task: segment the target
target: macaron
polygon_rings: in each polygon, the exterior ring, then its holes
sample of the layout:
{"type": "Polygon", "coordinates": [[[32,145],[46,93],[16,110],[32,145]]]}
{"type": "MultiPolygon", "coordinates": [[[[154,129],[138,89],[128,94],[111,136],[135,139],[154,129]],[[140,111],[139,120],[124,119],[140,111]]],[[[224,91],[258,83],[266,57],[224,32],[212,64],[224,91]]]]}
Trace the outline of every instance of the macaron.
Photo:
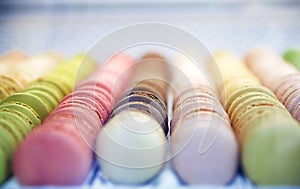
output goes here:
{"type": "Polygon", "coordinates": [[[160,172],[166,160],[167,150],[167,143],[166,136],[168,132],[166,105],[166,97],[168,86],[167,80],[161,79],[169,77],[166,73],[166,69],[157,70],[156,72],[148,70],[155,70],[158,68],[166,68],[166,64],[161,56],[145,55],[144,57],[140,59],[135,69],[135,76],[132,84],[128,87],[127,91],[113,109],[112,113],[108,121],[100,132],[97,138],[96,147],[95,151],[98,157],[97,158],[105,177],[109,180],[116,183],[131,184],[141,184],[151,180],[160,172]],[[150,73],[154,77],[147,77],[150,73]],[[154,67],[149,67],[150,63],[154,67]]]}
{"type": "MultiPolygon", "coordinates": [[[[240,145],[241,151],[242,167],[244,172],[249,179],[256,184],[261,185],[298,185],[299,175],[300,168],[294,167],[300,154],[298,148],[300,144],[297,138],[299,134],[299,125],[292,117],[287,110],[274,95],[272,92],[259,84],[252,84],[256,81],[252,81],[253,75],[246,80],[242,71],[238,70],[232,73],[238,79],[239,73],[244,82],[242,86],[235,85],[233,80],[226,83],[224,87],[228,89],[226,99],[226,109],[230,117],[233,128],[240,145]],[[293,140],[289,140],[289,134],[293,140]]],[[[278,82],[289,83],[284,80],[280,80],[284,74],[290,75],[294,75],[294,70],[287,66],[285,70],[281,73],[276,69],[274,73],[264,72],[269,68],[273,68],[283,63],[277,56],[272,57],[270,52],[260,51],[246,58],[247,66],[261,79],[262,83],[274,91],[276,88],[276,96],[281,92],[280,85],[275,82],[277,77],[278,82]],[[264,56],[261,60],[259,56],[264,56]]],[[[224,60],[215,59],[218,65],[219,60],[224,65],[224,60]]],[[[234,66],[235,62],[227,62],[228,65],[234,66]]],[[[223,75],[223,77],[230,77],[230,72],[225,73],[229,75],[223,75]]],[[[287,65],[283,65],[278,68],[283,68],[287,65]]],[[[247,69],[245,64],[243,70],[247,69]]]]}
{"type": "Polygon", "coordinates": [[[109,115],[112,109],[113,105],[110,101],[107,101],[104,96],[99,94],[97,95],[96,95],[88,91],[77,90],[75,91],[64,98],[62,102],[63,102],[68,99],[70,99],[70,100],[74,97],[83,97],[91,99],[91,100],[96,102],[102,105],[106,111],[106,114],[109,115]]]}
{"type": "Polygon", "coordinates": [[[36,83],[32,83],[23,91],[37,90],[45,92],[52,96],[52,98],[54,98],[57,102],[56,101],[57,105],[60,101],[65,95],[56,87],[52,85],[50,85],[44,82],[34,82],[36,83]]]}
{"type": "Polygon", "coordinates": [[[4,109],[0,110],[0,119],[1,127],[9,132],[15,139],[18,143],[21,142],[30,129],[31,128],[27,125],[28,123],[17,115],[13,113],[8,111],[9,110],[2,110],[4,109]]]}
{"type": "MultiPolygon", "coordinates": [[[[5,155],[8,159],[8,161],[13,154],[13,148],[14,150],[17,145],[17,141],[12,135],[9,131],[2,127],[0,130],[0,135],[1,137],[0,142],[2,153],[3,151],[5,155]]],[[[1,173],[4,174],[6,173],[1,173]]]]}
{"type": "Polygon", "coordinates": [[[24,92],[22,93],[16,93],[10,96],[3,100],[0,104],[0,106],[5,103],[8,102],[20,102],[25,104],[33,108],[38,114],[42,121],[43,120],[44,120],[46,116],[50,113],[50,110],[48,106],[45,102],[35,95],[24,92]]]}
{"type": "MultiPolygon", "coordinates": [[[[16,144],[20,143],[27,134],[34,128],[39,125],[58,104],[60,100],[72,90],[75,75],[77,71],[77,66],[80,62],[73,61],[65,66],[57,66],[53,63],[57,61],[55,57],[48,55],[52,57],[44,56],[34,57],[19,68],[16,68],[24,71],[23,75],[36,71],[32,77],[28,79],[26,84],[28,87],[22,92],[15,93],[9,96],[0,102],[0,117],[1,129],[4,130],[10,134],[16,142],[16,144]],[[29,82],[43,74],[47,74],[46,75],[28,85],[29,82]],[[66,75],[62,76],[68,67],[69,69],[66,75]],[[31,65],[32,70],[29,70],[26,66],[31,65]],[[41,63],[34,67],[35,63],[41,63]],[[43,69],[48,69],[47,72],[43,69]]],[[[2,173],[8,177],[11,170],[11,154],[14,154],[15,148],[10,147],[10,149],[5,151],[7,158],[7,162],[6,164],[8,168],[6,173],[2,173]]]]}
{"type": "Polygon", "coordinates": [[[235,88],[232,91],[228,92],[228,94],[226,98],[225,107],[226,109],[230,109],[229,108],[233,102],[233,100],[234,100],[241,96],[250,92],[260,92],[265,94],[269,96],[274,99],[277,99],[273,92],[268,89],[268,88],[256,85],[246,85],[246,86],[235,88]]]}
{"type": "Polygon", "coordinates": [[[25,115],[32,121],[33,125],[39,125],[41,124],[41,120],[37,112],[29,106],[23,103],[14,101],[10,101],[10,102],[5,103],[0,106],[0,108],[5,108],[18,111],[19,112],[25,115]]]}
{"type": "Polygon", "coordinates": [[[112,118],[123,111],[134,110],[139,111],[143,113],[148,115],[157,120],[163,130],[164,130],[165,134],[167,134],[169,129],[168,130],[167,123],[167,117],[163,115],[154,107],[149,104],[137,101],[132,101],[120,106],[113,110],[111,115],[110,118],[112,118]]]}
{"type": "Polygon", "coordinates": [[[172,132],[171,139],[172,157],[172,164],[176,172],[182,180],[186,183],[194,185],[206,184],[207,185],[226,184],[232,180],[236,175],[238,159],[238,147],[235,136],[231,128],[221,119],[212,115],[210,119],[204,119],[199,113],[198,116],[188,117],[179,121],[178,124],[172,132]]]}
{"type": "Polygon", "coordinates": [[[8,171],[7,164],[7,158],[4,153],[4,151],[3,153],[0,149],[0,166],[1,164],[0,171],[0,182],[3,182],[7,177],[7,175],[6,175],[8,171]]]}
{"type": "Polygon", "coordinates": [[[91,166],[91,161],[92,155],[91,151],[87,150],[87,146],[81,148],[81,138],[76,127],[64,126],[62,122],[60,127],[42,127],[39,129],[32,132],[20,145],[14,156],[14,160],[13,167],[15,176],[20,183],[24,185],[67,185],[73,185],[82,183],[91,166]],[[46,148],[48,153],[41,153],[46,148]]]}
{"type": "MultiPolygon", "coordinates": [[[[264,93],[260,91],[254,91],[250,92],[244,93],[234,99],[233,100],[231,104],[229,106],[228,104],[227,112],[229,117],[231,117],[232,112],[234,111],[237,106],[244,103],[248,98],[255,97],[263,97],[269,99],[270,97],[269,95],[264,93]]],[[[272,100],[271,98],[270,100],[272,100]]]]}
{"type": "Polygon", "coordinates": [[[59,90],[63,95],[64,96],[68,94],[73,90],[69,88],[68,85],[65,84],[65,82],[63,82],[58,78],[54,76],[48,76],[50,75],[43,77],[38,79],[37,82],[42,84],[45,85],[50,85],[50,86],[55,88],[59,90]]]}
{"type": "Polygon", "coordinates": [[[257,48],[248,52],[245,57],[245,62],[248,68],[254,73],[255,73],[262,83],[266,86],[272,90],[274,90],[274,85],[275,87],[280,80],[280,79],[288,75],[298,73],[297,69],[291,65],[286,62],[281,56],[270,49],[266,48],[257,48]],[[265,72],[265,70],[270,70],[268,69],[273,69],[273,71],[271,72],[265,72]]]}
{"type": "Polygon", "coordinates": [[[155,94],[146,92],[138,92],[140,93],[134,92],[132,92],[129,94],[117,103],[116,106],[118,108],[123,105],[127,106],[125,105],[128,103],[133,102],[137,102],[145,104],[150,106],[157,111],[161,116],[165,118],[167,117],[166,108],[164,104],[160,101],[158,99],[155,94]]]}
{"type": "MultiPolygon", "coordinates": [[[[280,74],[269,74],[272,79],[274,84],[269,84],[268,87],[271,88],[278,98],[285,106],[294,117],[294,118],[298,120],[298,117],[296,111],[297,106],[300,104],[300,87],[299,83],[300,79],[300,74],[298,70],[291,65],[284,61],[279,55],[274,52],[270,50],[264,50],[260,49],[249,52],[247,56],[246,55],[247,64],[254,73],[262,72],[261,68],[251,67],[252,64],[256,65],[260,62],[269,68],[275,67],[267,61],[267,60],[271,59],[275,61],[276,66],[274,66],[283,73],[280,74]]],[[[266,78],[261,77],[260,78],[264,83],[266,78]]]]}
{"type": "Polygon", "coordinates": [[[8,96],[13,93],[21,91],[24,87],[21,80],[18,76],[18,74],[15,74],[15,69],[17,66],[28,58],[26,54],[22,52],[14,51],[1,55],[0,60],[0,101],[8,96]]]}
{"type": "Polygon", "coordinates": [[[1,55],[0,58],[0,75],[5,74],[6,74],[12,70],[16,66],[21,62],[27,59],[28,58],[26,54],[24,52],[16,51],[12,51],[1,55]]]}
{"type": "Polygon", "coordinates": [[[294,66],[299,70],[300,70],[300,50],[296,48],[292,48],[294,49],[290,49],[285,52],[284,51],[283,57],[285,60],[294,66]]]}
{"type": "MultiPolygon", "coordinates": [[[[95,142],[97,134],[107,119],[115,102],[110,100],[113,95],[113,91],[104,87],[106,85],[105,81],[99,80],[96,76],[101,73],[94,72],[85,80],[80,82],[80,79],[85,77],[94,67],[94,63],[88,64],[81,62],[89,60],[80,55],[62,64],[55,73],[48,74],[36,82],[47,84],[47,88],[56,87],[55,93],[51,93],[52,98],[59,90],[65,96],[51,113],[47,117],[40,126],[30,133],[20,145],[16,151],[14,158],[13,170],[17,180],[24,185],[80,185],[86,178],[93,161],[92,148],[95,142]],[[79,84],[72,93],[68,94],[76,83],[80,83],[79,84]],[[82,72],[75,75],[77,67],[82,72]],[[30,171],[26,168],[32,165],[30,171]],[[63,76],[64,71],[68,73],[63,76]]],[[[118,61],[125,65],[131,65],[132,61],[122,59],[118,61]]],[[[32,85],[28,91],[35,90],[41,87],[40,85],[32,85]]],[[[121,73],[124,71],[116,67],[110,67],[117,73],[121,73]]],[[[119,85],[127,86],[127,80],[121,80],[119,85]]],[[[116,74],[109,79],[115,81],[118,74],[116,74]]],[[[97,69],[103,73],[109,75],[105,70],[97,69]]],[[[42,91],[51,94],[44,87],[42,91]]],[[[121,94],[116,94],[116,96],[121,96],[121,94]]],[[[128,78],[132,77],[129,74],[128,78]]]]}
{"type": "Polygon", "coordinates": [[[104,128],[100,132],[97,138],[95,149],[97,159],[102,171],[107,179],[116,183],[129,184],[140,184],[148,181],[158,174],[166,162],[167,152],[167,142],[163,130],[158,122],[152,117],[138,110],[129,110],[127,109],[117,114],[111,119],[108,122],[104,128]]]}
{"type": "Polygon", "coordinates": [[[0,91],[3,91],[1,92],[0,93],[0,100],[2,100],[11,94],[21,91],[23,88],[19,82],[13,78],[8,76],[0,75],[0,79],[1,83],[0,87],[0,91]]]}
{"type": "Polygon", "coordinates": [[[99,117],[102,124],[104,124],[106,122],[109,115],[108,115],[107,111],[104,106],[100,103],[96,102],[96,101],[86,97],[82,96],[73,96],[72,99],[68,100],[64,100],[61,104],[70,103],[76,103],[81,104],[86,106],[93,111],[95,111],[99,117]]]}
{"type": "Polygon", "coordinates": [[[243,145],[242,158],[244,169],[249,178],[255,183],[265,185],[299,185],[300,183],[299,177],[300,173],[300,169],[298,161],[300,157],[300,130],[299,125],[295,122],[288,125],[286,123],[282,116],[278,117],[271,116],[265,117],[259,121],[261,122],[256,122],[257,127],[247,134],[243,145]]]}
{"type": "Polygon", "coordinates": [[[43,101],[47,106],[49,110],[50,113],[58,104],[58,101],[52,96],[48,93],[44,91],[33,89],[25,91],[29,94],[33,94],[34,95],[43,101]]]}
{"type": "Polygon", "coordinates": [[[233,131],[230,124],[229,119],[217,96],[209,86],[203,86],[199,85],[199,88],[192,88],[178,95],[174,102],[175,106],[173,108],[173,116],[171,124],[171,137],[170,135],[172,154],[172,164],[176,173],[183,182],[191,185],[208,184],[216,185],[217,184],[227,184],[233,179],[236,173],[238,164],[238,145],[233,131]],[[219,156],[221,160],[218,159],[219,156]]]}

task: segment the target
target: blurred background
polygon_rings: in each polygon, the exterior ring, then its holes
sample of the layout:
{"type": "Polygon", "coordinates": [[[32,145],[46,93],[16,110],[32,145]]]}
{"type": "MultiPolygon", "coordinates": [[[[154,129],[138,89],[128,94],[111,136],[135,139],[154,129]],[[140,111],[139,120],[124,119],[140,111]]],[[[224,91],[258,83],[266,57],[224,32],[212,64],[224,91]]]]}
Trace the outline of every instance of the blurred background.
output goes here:
{"type": "Polygon", "coordinates": [[[8,51],[18,49],[33,54],[50,50],[55,50],[69,56],[79,52],[86,51],[97,41],[111,32],[128,25],[144,22],[155,22],[171,24],[189,32],[197,37],[210,51],[219,50],[231,50],[239,54],[243,54],[252,47],[259,45],[267,45],[280,52],[290,47],[300,46],[300,1],[294,0],[251,0],[247,1],[239,0],[167,0],[163,1],[153,0],[149,1],[135,0],[68,0],[64,1],[54,0],[1,0],[0,5],[0,54],[8,51]]]}

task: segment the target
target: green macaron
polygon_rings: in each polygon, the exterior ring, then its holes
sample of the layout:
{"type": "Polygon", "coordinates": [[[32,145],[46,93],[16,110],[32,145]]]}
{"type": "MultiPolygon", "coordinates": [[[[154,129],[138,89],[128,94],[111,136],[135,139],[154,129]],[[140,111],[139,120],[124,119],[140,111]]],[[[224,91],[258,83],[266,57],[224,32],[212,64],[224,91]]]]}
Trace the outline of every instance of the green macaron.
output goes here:
{"type": "Polygon", "coordinates": [[[0,106],[0,112],[8,112],[14,114],[26,122],[26,125],[23,126],[29,129],[27,130],[29,131],[35,126],[33,122],[28,116],[19,111],[15,109],[11,109],[0,106]]]}
{"type": "Polygon", "coordinates": [[[15,101],[23,103],[29,106],[37,112],[41,119],[43,121],[50,112],[50,110],[45,102],[35,95],[24,92],[20,93],[16,93],[10,96],[1,102],[0,105],[5,103],[8,102],[15,101]]]}
{"type": "Polygon", "coordinates": [[[72,81],[69,80],[71,79],[66,78],[68,79],[63,78],[62,76],[60,77],[53,75],[48,75],[44,77],[39,80],[46,81],[50,81],[54,84],[58,86],[64,93],[64,95],[65,95],[69,94],[72,90],[73,89],[73,85],[72,81]]]}
{"type": "Polygon", "coordinates": [[[58,101],[52,96],[48,93],[47,92],[35,89],[33,89],[25,91],[30,94],[32,94],[40,98],[47,106],[50,111],[51,111],[58,105],[58,101]]]}
{"type": "MultiPolygon", "coordinates": [[[[45,77],[39,78],[36,82],[36,83],[47,86],[50,88],[56,89],[54,90],[60,95],[65,96],[71,92],[71,89],[63,83],[57,78],[53,76],[47,76],[49,77],[45,77]]],[[[33,83],[32,83],[33,85],[35,84],[33,83]]]]}
{"type": "Polygon", "coordinates": [[[64,96],[62,92],[61,94],[61,91],[56,87],[51,86],[47,85],[44,84],[46,83],[41,83],[35,82],[37,83],[32,84],[25,89],[24,91],[35,90],[37,90],[45,92],[52,96],[57,102],[61,102],[60,101],[64,96]]]}
{"type": "Polygon", "coordinates": [[[287,121],[281,116],[269,115],[271,116],[266,116],[255,123],[256,127],[249,132],[245,137],[242,149],[242,162],[246,175],[255,183],[263,185],[276,185],[280,184],[291,185],[300,185],[300,166],[299,162],[300,156],[300,126],[295,122],[287,121]]]}
{"type": "Polygon", "coordinates": [[[1,147],[0,150],[0,183],[4,182],[8,176],[9,171],[6,154],[3,152],[2,151],[1,147]]]}
{"type": "Polygon", "coordinates": [[[0,110],[0,127],[7,130],[15,139],[18,143],[22,141],[25,136],[29,131],[29,128],[26,122],[16,115],[10,112],[1,112],[0,110]]]}
{"type": "Polygon", "coordinates": [[[0,149],[9,157],[11,157],[13,154],[13,150],[17,145],[18,144],[16,139],[12,136],[10,132],[2,127],[0,127],[0,149]]]}
{"type": "Polygon", "coordinates": [[[300,49],[296,49],[295,47],[295,49],[291,49],[286,51],[283,55],[283,58],[287,61],[293,65],[299,70],[300,70],[300,49]]]}
{"type": "Polygon", "coordinates": [[[29,106],[25,104],[24,103],[11,101],[1,105],[1,108],[6,108],[15,110],[20,112],[25,115],[32,121],[34,125],[40,125],[41,123],[41,121],[39,115],[29,106]]]}

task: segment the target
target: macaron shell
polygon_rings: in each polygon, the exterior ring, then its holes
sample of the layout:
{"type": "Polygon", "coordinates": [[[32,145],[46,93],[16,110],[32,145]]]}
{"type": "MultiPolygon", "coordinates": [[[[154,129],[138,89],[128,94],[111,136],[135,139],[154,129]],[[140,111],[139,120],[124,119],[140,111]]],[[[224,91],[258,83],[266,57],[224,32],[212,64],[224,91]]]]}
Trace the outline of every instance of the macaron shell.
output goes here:
{"type": "Polygon", "coordinates": [[[283,58],[288,62],[294,66],[299,70],[300,70],[300,53],[299,49],[291,49],[287,50],[283,55],[283,58]]]}
{"type": "Polygon", "coordinates": [[[78,147],[77,140],[74,136],[76,135],[76,131],[72,132],[73,134],[67,134],[71,131],[65,132],[55,131],[51,128],[45,127],[35,132],[33,131],[24,141],[19,147],[15,154],[13,167],[15,175],[20,183],[24,185],[45,185],[49,184],[62,185],[66,183],[73,185],[82,183],[91,165],[89,164],[90,160],[86,160],[92,158],[91,153],[78,147]],[[47,153],[39,153],[45,149],[47,149],[47,153]],[[51,162],[51,164],[45,164],[45,162],[51,162]],[[35,142],[39,140],[39,144],[35,142]],[[26,152],[28,149],[30,153],[26,152]],[[64,169],[60,166],[66,167],[64,169]]]}
{"type": "Polygon", "coordinates": [[[37,82],[43,84],[47,83],[45,84],[47,85],[54,86],[54,88],[59,89],[63,96],[64,96],[70,93],[71,91],[71,89],[69,88],[62,82],[57,78],[53,76],[52,77],[48,76],[47,77],[43,77],[38,79],[37,82]]]}
{"type": "Polygon", "coordinates": [[[286,76],[279,79],[281,80],[279,80],[277,85],[273,88],[273,90],[277,97],[280,97],[282,93],[286,91],[288,89],[295,84],[299,83],[300,81],[300,74],[298,73],[289,75],[286,76]]]}
{"type": "Polygon", "coordinates": [[[41,100],[46,104],[49,111],[49,113],[58,105],[58,101],[54,98],[52,97],[54,96],[49,95],[49,93],[39,90],[33,89],[25,92],[29,93],[27,94],[32,94],[39,98],[41,100]]]}
{"type": "Polygon", "coordinates": [[[112,106],[113,106],[111,102],[109,102],[105,101],[105,98],[97,95],[92,94],[86,91],[74,91],[74,92],[67,96],[61,101],[63,101],[68,98],[72,98],[73,96],[77,96],[89,98],[94,101],[95,101],[103,106],[107,112],[108,115],[111,111],[112,110],[112,106]]]}
{"type": "Polygon", "coordinates": [[[158,101],[156,97],[155,99],[155,94],[152,94],[152,97],[149,96],[149,93],[147,96],[144,92],[144,94],[140,94],[133,92],[128,95],[122,98],[122,99],[114,106],[117,107],[121,106],[127,103],[134,102],[139,102],[143,103],[148,104],[158,111],[162,116],[166,117],[166,108],[165,108],[163,103],[158,101]]]}
{"type": "Polygon", "coordinates": [[[227,184],[233,178],[236,173],[238,157],[238,145],[232,130],[222,124],[222,121],[218,121],[218,119],[205,120],[199,119],[192,119],[190,118],[181,123],[172,133],[171,140],[172,152],[174,157],[172,162],[176,172],[185,183],[194,185],[203,184],[227,184]]]}
{"type": "Polygon", "coordinates": [[[256,85],[249,85],[242,88],[237,88],[230,93],[230,96],[229,94],[227,98],[226,96],[226,101],[225,106],[227,110],[231,104],[234,100],[245,93],[252,92],[261,92],[268,95],[274,99],[278,99],[277,98],[270,90],[265,87],[256,85]]]}
{"type": "Polygon", "coordinates": [[[25,93],[16,93],[10,96],[1,102],[0,105],[6,103],[6,102],[17,101],[25,104],[33,108],[39,115],[42,121],[48,115],[50,111],[47,105],[40,99],[34,95],[33,94],[29,94],[24,92],[25,93]]]}
{"type": "Polygon", "coordinates": [[[264,98],[269,99],[271,100],[269,95],[266,94],[258,91],[254,91],[256,92],[249,92],[245,93],[233,100],[231,104],[229,106],[227,110],[227,112],[230,118],[232,113],[238,105],[245,102],[245,100],[247,100],[249,98],[257,96],[262,97],[266,97],[264,98]]]}
{"type": "Polygon", "coordinates": [[[163,131],[161,128],[159,123],[148,115],[138,111],[124,111],[111,118],[106,126],[100,132],[97,139],[95,151],[97,155],[97,159],[105,176],[110,180],[117,183],[132,184],[139,184],[147,181],[157,175],[163,166],[166,160],[167,150],[167,146],[165,136],[163,131]]]}
{"type": "Polygon", "coordinates": [[[291,114],[293,114],[293,112],[296,106],[298,106],[300,103],[299,104],[300,100],[300,86],[299,88],[289,95],[289,97],[287,98],[285,103],[284,103],[286,107],[291,114]]]}
{"type": "Polygon", "coordinates": [[[280,101],[284,104],[285,104],[292,94],[297,92],[300,88],[300,83],[295,83],[297,84],[292,85],[287,89],[286,89],[284,93],[282,93],[280,97],[280,101]]]}
{"type": "Polygon", "coordinates": [[[57,103],[65,96],[60,92],[61,91],[57,89],[57,87],[46,85],[44,84],[46,83],[40,84],[42,83],[37,83],[33,84],[26,88],[24,91],[37,90],[39,90],[47,93],[53,97],[51,98],[54,98],[57,102],[57,103]]]}
{"type": "Polygon", "coordinates": [[[158,121],[158,122],[164,130],[166,134],[168,132],[168,128],[167,128],[165,120],[167,119],[167,117],[163,115],[154,107],[146,103],[141,102],[137,101],[133,101],[128,103],[127,103],[120,106],[113,110],[112,114],[111,114],[110,118],[112,118],[116,115],[124,111],[131,111],[129,110],[136,111],[140,111],[140,112],[150,116],[158,121]]]}
{"type": "Polygon", "coordinates": [[[25,104],[18,102],[8,102],[6,103],[1,105],[1,108],[4,108],[13,109],[20,112],[25,115],[32,121],[34,125],[40,125],[41,123],[41,121],[38,115],[32,108],[25,104]]]}
{"type": "Polygon", "coordinates": [[[8,167],[7,158],[5,154],[3,153],[1,149],[0,150],[0,183],[4,182],[7,179],[9,170],[8,170],[9,168],[8,167]]]}
{"type": "Polygon", "coordinates": [[[248,134],[252,138],[246,139],[242,153],[242,161],[244,169],[248,177],[255,183],[266,185],[280,185],[284,184],[289,185],[299,185],[300,181],[299,177],[300,173],[299,161],[300,155],[300,136],[299,127],[295,126],[288,127],[284,124],[281,125],[279,121],[277,124],[271,127],[265,126],[259,127],[248,134]],[[277,163],[280,162],[280,165],[277,163]]]}
{"type": "Polygon", "coordinates": [[[8,95],[9,97],[9,92],[8,92],[6,87],[2,86],[2,84],[0,84],[1,85],[0,88],[0,100],[5,99],[8,95]]]}
{"type": "Polygon", "coordinates": [[[25,123],[24,127],[27,128],[31,129],[35,126],[32,120],[26,115],[22,112],[15,109],[11,109],[3,107],[0,107],[0,112],[8,112],[18,116],[18,117],[24,121],[25,121],[25,123]]]}
{"type": "Polygon", "coordinates": [[[4,152],[7,157],[11,157],[13,154],[13,150],[12,150],[13,148],[14,150],[17,145],[17,141],[15,139],[6,129],[0,128],[0,137],[1,135],[0,144],[2,152],[4,152]]]}
{"type": "Polygon", "coordinates": [[[13,78],[7,76],[1,75],[0,76],[0,80],[1,86],[0,84],[0,89],[2,92],[0,94],[0,100],[4,99],[5,98],[11,94],[21,91],[23,88],[19,83],[18,81],[17,81],[13,78]],[[5,90],[5,94],[4,92],[5,90]]]}
{"type": "MultiPolygon", "coordinates": [[[[25,136],[26,133],[25,132],[21,127],[19,123],[16,121],[13,122],[6,120],[3,119],[3,116],[7,117],[7,114],[3,115],[3,112],[1,112],[0,115],[1,121],[0,119],[1,129],[4,129],[9,132],[18,143],[22,141],[22,140],[25,136]]],[[[9,116],[11,116],[10,114],[9,116]]],[[[22,126],[24,126],[23,124],[22,126]]]]}
{"type": "Polygon", "coordinates": [[[175,110],[180,106],[183,104],[188,103],[192,101],[197,101],[197,100],[199,101],[200,100],[212,103],[215,103],[220,104],[220,103],[217,99],[217,97],[211,95],[206,93],[198,93],[196,94],[190,94],[190,96],[185,97],[183,96],[179,97],[181,98],[176,100],[178,101],[175,101],[173,108],[173,110],[175,110]]]}
{"type": "Polygon", "coordinates": [[[273,107],[261,107],[259,106],[254,108],[249,111],[244,115],[237,120],[233,125],[233,127],[240,144],[243,144],[245,135],[250,131],[248,130],[254,129],[258,126],[262,126],[259,123],[263,120],[268,118],[269,117],[276,117],[273,119],[277,119],[276,116],[280,117],[285,120],[287,125],[292,121],[294,121],[290,115],[286,110],[278,109],[277,109],[273,107]]]}
{"type": "Polygon", "coordinates": [[[94,101],[89,98],[79,96],[75,96],[71,98],[73,99],[67,100],[63,100],[61,104],[72,103],[76,103],[80,104],[85,105],[90,109],[96,112],[100,119],[102,124],[104,124],[107,120],[108,116],[107,112],[103,106],[95,101],[94,101]]]}
{"type": "Polygon", "coordinates": [[[275,100],[268,97],[267,98],[258,96],[253,96],[244,101],[244,102],[235,108],[232,113],[230,118],[234,122],[237,117],[242,117],[244,113],[245,114],[250,110],[256,107],[264,107],[268,106],[280,108],[285,110],[285,108],[282,104],[277,101],[273,101],[275,100]]]}

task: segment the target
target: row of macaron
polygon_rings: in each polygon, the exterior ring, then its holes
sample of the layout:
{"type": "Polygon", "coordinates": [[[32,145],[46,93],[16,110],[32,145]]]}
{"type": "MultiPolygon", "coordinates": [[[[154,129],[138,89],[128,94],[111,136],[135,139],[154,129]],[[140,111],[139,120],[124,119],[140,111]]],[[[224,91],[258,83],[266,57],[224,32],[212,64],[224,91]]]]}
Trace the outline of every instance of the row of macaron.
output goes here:
{"type": "MultiPolygon", "coordinates": [[[[225,91],[225,101],[220,100],[220,94],[216,93],[215,87],[192,78],[195,85],[186,90],[175,90],[172,121],[169,129],[167,117],[167,91],[170,78],[166,60],[158,55],[144,56],[143,66],[131,67],[134,60],[127,57],[119,57],[110,66],[99,69],[87,79],[77,85],[71,94],[72,86],[66,82],[74,72],[68,68],[55,69],[54,74],[49,74],[32,83],[21,93],[40,98],[26,101],[27,97],[9,97],[2,102],[0,106],[15,103],[26,108],[37,121],[22,134],[21,139],[27,136],[14,155],[13,168],[17,179],[23,184],[30,185],[53,184],[81,184],[86,177],[92,161],[92,151],[94,151],[103,172],[109,180],[119,183],[136,184],[147,182],[157,175],[167,161],[171,159],[175,171],[186,184],[225,184],[230,182],[236,174],[238,164],[239,144],[243,167],[246,174],[256,184],[298,184],[299,169],[294,161],[300,155],[296,147],[299,146],[299,125],[277,99],[272,91],[262,86],[263,80],[255,71],[251,72],[238,58],[231,54],[221,53],[215,55],[213,60],[217,63],[224,81],[225,91]],[[283,154],[280,150],[274,151],[274,145],[285,145],[290,147],[283,154]],[[167,154],[167,137],[171,137],[172,155],[167,154]],[[282,154],[286,156],[282,167],[276,167],[282,154]],[[34,104],[39,102],[46,102],[47,109],[36,109],[45,106],[34,104]],[[47,117],[40,127],[27,135],[34,127],[40,124],[47,117]],[[282,143],[289,134],[291,141],[282,143]],[[282,171],[287,174],[277,176],[277,171],[282,171]],[[279,140],[272,141],[271,137],[277,137],[279,140]],[[52,90],[46,89],[50,82],[52,90]],[[287,129],[280,126],[290,124],[287,129]],[[157,79],[149,79],[147,74],[157,79]],[[69,86],[69,91],[61,92],[69,86]],[[261,158],[257,158],[257,153],[261,153],[261,158]],[[233,72],[232,67],[240,71],[233,72]],[[276,125],[273,127],[264,127],[269,125],[276,125]],[[289,170],[294,165],[296,169],[289,170]]],[[[14,145],[0,144],[7,152],[1,149],[1,165],[9,165],[16,146],[21,141],[15,141],[14,145]]],[[[11,120],[28,114],[16,108],[1,108],[5,114],[13,114],[11,120]]],[[[3,166],[5,180],[10,174],[10,167],[3,166]]],[[[91,62],[83,77],[87,76],[95,66],[91,62]]],[[[10,135],[15,132],[3,129],[3,135],[10,135]]],[[[252,65],[252,59],[246,58],[247,65],[252,65]]],[[[4,121],[19,125],[25,124],[14,121],[4,121]]],[[[258,59],[264,55],[260,49],[258,59]]],[[[277,74],[274,79],[282,80],[277,74]]],[[[281,64],[287,64],[281,59],[281,64]]],[[[22,95],[16,92],[15,96],[22,95]]],[[[16,132],[19,136],[21,131],[16,132]]]]}

